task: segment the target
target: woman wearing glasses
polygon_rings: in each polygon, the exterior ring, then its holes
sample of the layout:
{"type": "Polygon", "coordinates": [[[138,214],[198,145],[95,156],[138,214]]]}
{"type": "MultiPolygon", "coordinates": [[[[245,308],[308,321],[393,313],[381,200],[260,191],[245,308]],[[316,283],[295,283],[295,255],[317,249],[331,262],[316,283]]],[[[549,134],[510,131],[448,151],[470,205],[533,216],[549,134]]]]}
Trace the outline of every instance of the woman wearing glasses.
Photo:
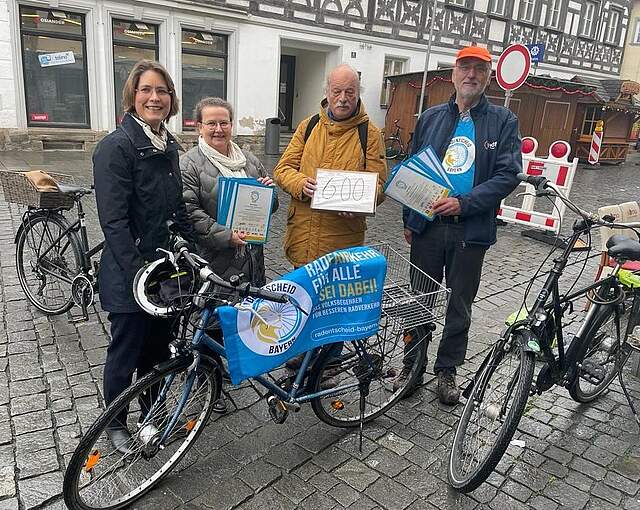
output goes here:
{"type": "MultiPolygon", "coordinates": [[[[249,281],[252,285],[261,286],[266,283],[263,250],[261,245],[252,245],[245,242],[245,232],[236,232],[216,222],[217,212],[218,177],[252,177],[266,185],[273,185],[272,179],[268,176],[264,167],[257,157],[247,150],[243,150],[231,140],[233,128],[233,109],[230,103],[218,97],[203,98],[196,106],[195,113],[199,135],[198,144],[181,157],[180,163],[183,179],[183,195],[187,210],[195,231],[196,242],[200,255],[208,261],[215,272],[226,279],[234,275],[241,275],[242,281],[249,281]]],[[[219,401],[213,409],[223,413],[226,409],[224,401],[219,401]]],[[[277,199],[272,210],[275,211],[278,205],[277,199]]]]}
{"type": "MultiPolygon", "coordinates": [[[[151,317],[141,310],[134,299],[132,287],[135,274],[147,262],[159,257],[157,248],[169,249],[168,220],[172,220],[186,239],[192,239],[193,230],[187,216],[183,201],[177,142],[163,123],[178,112],[178,104],[172,79],[164,68],[156,62],[144,60],[134,66],[123,88],[123,109],[125,114],[119,127],[99,142],[93,156],[93,167],[98,214],[105,241],[99,272],[100,302],[111,323],[111,338],[104,371],[104,397],[108,405],[130,384],[135,370],[139,378],[169,356],[168,344],[172,340],[169,320],[151,317]]],[[[115,447],[123,453],[129,452],[130,432],[127,426],[127,412],[125,409],[111,424],[108,434],[115,447]]],[[[143,396],[140,405],[144,411],[145,404],[143,396]]]]}

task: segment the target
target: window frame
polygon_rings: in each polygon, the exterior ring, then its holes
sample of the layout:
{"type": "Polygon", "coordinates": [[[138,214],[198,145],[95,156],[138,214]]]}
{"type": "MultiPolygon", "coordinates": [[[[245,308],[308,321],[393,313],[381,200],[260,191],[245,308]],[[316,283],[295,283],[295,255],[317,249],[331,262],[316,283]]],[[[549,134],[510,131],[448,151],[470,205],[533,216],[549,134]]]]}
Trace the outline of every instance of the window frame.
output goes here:
{"type": "Polygon", "coordinates": [[[223,99],[228,100],[228,79],[229,38],[229,34],[215,32],[182,25],[180,28],[180,77],[181,104],[180,125],[182,132],[186,132],[190,133],[197,130],[197,126],[184,126],[184,116],[185,112],[182,107],[184,104],[183,97],[184,99],[184,65],[182,56],[183,54],[222,58],[224,61],[224,78],[223,89],[224,95],[223,99]],[[208,51],[195,48],[185,48],[182,43],[184,31],[204,33],[218,37],[224,38],[225,42],[225,51],[222,53],[218,51],[208,51]]]}
{"type": "MultiPolygon", "coordinates": [[[[115,79],[116,77],[116,68],[115,47],[129,47],[145,49],[155,49],[155,61],[159,61],[159,41],[160,23],[154,22],[150,22],[122,17],[111,17],[111,42],[112,64],[114,95],[114,111],[116,126],[120,125],[118,117],[118,113],[121,106],[118,102],[117,98],[118,92],[115,79]],[[117,22],[141,23],[155,27],[155,44],[145,42],[137,43],[125,43],[114,39],[114,24],[117,22]]],[[[125,112],[122,112],[124,118],[125,112]]]]}
{"type": "Polygon", "coordinates": [[[546,17],[545,22],[545,26],[552,29],[560,30],[563,22],[563,14],[565,9],[566,1],[564,0],[549,0],[547,7],[546,17]],[[552,21],[553,12],[557,12],[557,19],[555,25],[552,21]],[[553,7],[557,4],[557,10],[554,11],[553,7]]]}
{"type": "Polygon", "coordinates": [[[383,70],[383,80],[380,97],[380,107],[384,108],[388,108],[389,104],[389,90],[390,83],[387,79],[387,76],[392,76],[396,74],[385,74],[384,70],[385,70],[387,61],[390,61],[394,63],[400,62],[402,65],[402,69],[400,75],[407,71],[405,66],[410,61],[406,58],[390,55],[385,55],[384,59],[383,70]]]}
{"type": "Polygon", "coordinates": [[[635,28],[633,32],[631,44],[640,45],[640,17],[636,18],[635,19],[635,28]]]}
{"type": "Polygon", "coordinates": [[[539,6],[539,0],[520,0],[520,3],[518,11],[518,17],[519,21],[526,23],[532,24],[536,24],[536,16],[538,12],[539,6]],[[533,6],[532,7],[531,12],[531,17],[529,18],[525,17],[524,14],[523,8],[527,9],[525,7],[529,5],[533,6]]]}
{"type": "Polygon", "coordinates": [[[507,13],[508,0],[490,0],[488,8],[488,14],[495,16],[506,17],[507,13]],[[498,11],[496,8],[496,4],[500,1],[503,2],[502,11],[498,11]]]}
{"type": "Polygon", "coordinates": [[[598,3],[593,0],[586,0],[582,7],[580,16],[581,20],[578,32],[578,36],[585,38],[593,38],[597,23],[596,22],[597,17],[598,13],[598,3]],[[588,10],[591,5],[593,8],[593,17],[589,21],[589,31],[585,33],[585,27],[587,19],[586,15],[588,10]]]}
{"type": "Polygon", "coordinates": [[[614,7],[610,7],[607,19],[606,31],[604,35],[604,43],[612,45],[618,45],[620,40],[620,35],[623,16],[623,12],[621,10],[614,7]],[[613,34],[611,34],[611,21],[614,14],[617,16],[616,23],[614,29],[613,34]]]}
{"type": "Polygon", "coordinates": [[[22,77],[24,90],[25,109],[27,128],[48,127],[90,129],[91,125],[90,97],[87,62],[87,48],[86,13],[63,9],[50,7],[49,5],[37,6],[33,5],[19,4],[18,15],[18,24],[20,48],[20,54],[22,70],[22,77]],[[59,39],[80,42],[82,46],[84,66],[83,83],[85,91],[85,99],[86,123],[75,123],[61,122],[39,121],[35,123],[31,119],[29,109],[28,96],[29,86],[26,77],[24,34],[32,36],[36,36],[48,37],[52,39],[59,39]],[[66,34],[54,31],[26,29],[22,25],[22,13],[23,9],[32,9],[62,12],[66,14],[70,14],[82,17],[82,34],[66,34]]]}
{"type": "Polygon", "coordinates": [[[582,123],[580,132],[580,136],[592,136],[596,125],[598,121],[603,119],[604,113],[601,106],[586,106],[585,112],[582,123]],[[589,131],[587,133],[585,130],[585,126],[590,123],[589,131]],[[589,113],[592,115],[589,118],[589,113]]]}

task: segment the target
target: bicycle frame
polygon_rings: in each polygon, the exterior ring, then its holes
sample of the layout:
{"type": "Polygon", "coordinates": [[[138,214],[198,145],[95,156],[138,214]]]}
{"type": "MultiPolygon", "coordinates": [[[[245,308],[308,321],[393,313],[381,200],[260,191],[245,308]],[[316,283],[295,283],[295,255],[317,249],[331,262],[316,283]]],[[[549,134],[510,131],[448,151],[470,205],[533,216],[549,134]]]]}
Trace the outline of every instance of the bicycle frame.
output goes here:
{"type": "MultiPolygon", "coordinates": [[[[91,270],[91,258],[103,249],[104,245],[104,240],[89,250],[89,245],[85,220],[85,214],[80,200],[76,200],[77,212],[77,219],[70,225],[55,239],[51,242],[49,247],[44,252],[39,255],[38,263],[45,257],[56,244],[71,232],[80,234],[81,254],[81,269],[85,273],[91,270]]],[[[32,215],[39,215],[44,213],[47,215],[57,214],[64,217],[58,210],[34,209],[30,209],[25,212],[23,220],[23,224],[28,224],[32,215]]],[[[60,274],[54,275],[67,283],[72,283],[72,279],[67,278],[60,274]]]]}

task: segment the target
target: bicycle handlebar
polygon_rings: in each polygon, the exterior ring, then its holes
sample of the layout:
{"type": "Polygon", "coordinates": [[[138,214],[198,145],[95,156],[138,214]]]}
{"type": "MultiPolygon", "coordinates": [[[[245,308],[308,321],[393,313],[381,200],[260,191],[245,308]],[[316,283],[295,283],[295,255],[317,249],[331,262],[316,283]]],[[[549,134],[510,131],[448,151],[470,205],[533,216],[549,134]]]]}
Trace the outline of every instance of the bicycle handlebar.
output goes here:
{"type": "Polygon", "coordinates": [[[236,292],[243,298],[248,297],[261,298],[269,301],[281,303],[286,303],[290,302],[289,295],[252,286],[248,283],[240,283],[239,277],[235,276],[228,281],[219,276],[210,268],[205,260],[200,257],[189,252],[189,244],[178,233],[174,234],[175,240],[173,244],[173,251],[179,256],[176,258],[182,257],[194,270],[198,271],[203,280],[207,280],[220,287],[236,292]]]}
{"type": "Polygon", "coordinates": [[[518,173],[518,179],[535,187],[536,195],[541,196],[548,194],[556,196],[571,210],[590,224],[600,226],[611,228],[632,228],[630,229],[640,228],[640,222],[616,223],[612,216],[606,215],[602,218],[597,215],[581,209],[576,205],[556,187],[553,183],[543,176],[534,176],[522,173],[518,173]]]}

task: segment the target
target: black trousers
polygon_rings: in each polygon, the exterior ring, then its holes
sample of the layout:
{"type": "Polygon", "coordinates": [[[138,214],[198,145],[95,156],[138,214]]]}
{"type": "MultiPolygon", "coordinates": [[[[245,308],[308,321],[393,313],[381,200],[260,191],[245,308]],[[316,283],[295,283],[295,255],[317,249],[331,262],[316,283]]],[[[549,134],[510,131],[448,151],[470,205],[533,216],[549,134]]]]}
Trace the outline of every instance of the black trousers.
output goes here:
{"type": "Polygon", "coordinates": [[[472,304],[479,287],[483,262],[487,247],[474,245],[467,245],[464,241],[464,224],[446,224],[435,222],[420,235],[413,233],[410,256],[411,262],[440,283],[446,275],[446,286],[451,289],[451,293],[442,336],[434,365],[435,374],[443,370],[455,371],[455,367],[462,365],[465,359],[468,341],[468,332],[470,327],[472,304]]]}
{"type": "MultiPolygon", "coordinates": [[[[137,379],[150,372],[153,366],[169,358],[169,352],[168,345],[173,339],[170,320],[152,317],[144,312],[137,313],[109,313],[108,319],[111,323],[111,341],[108,347],[104,375],[104,395],[107,406],[114,400],[131,384],[133,373],[137,372],[137,379]]],[[[113,428],[121,427],[126,428],[127,414],[128,409],[124,409],[109,426],[113,428]]],[[[142,412],[146,412],[154,395],[143,395],[139,402],[142,412]]]]}

